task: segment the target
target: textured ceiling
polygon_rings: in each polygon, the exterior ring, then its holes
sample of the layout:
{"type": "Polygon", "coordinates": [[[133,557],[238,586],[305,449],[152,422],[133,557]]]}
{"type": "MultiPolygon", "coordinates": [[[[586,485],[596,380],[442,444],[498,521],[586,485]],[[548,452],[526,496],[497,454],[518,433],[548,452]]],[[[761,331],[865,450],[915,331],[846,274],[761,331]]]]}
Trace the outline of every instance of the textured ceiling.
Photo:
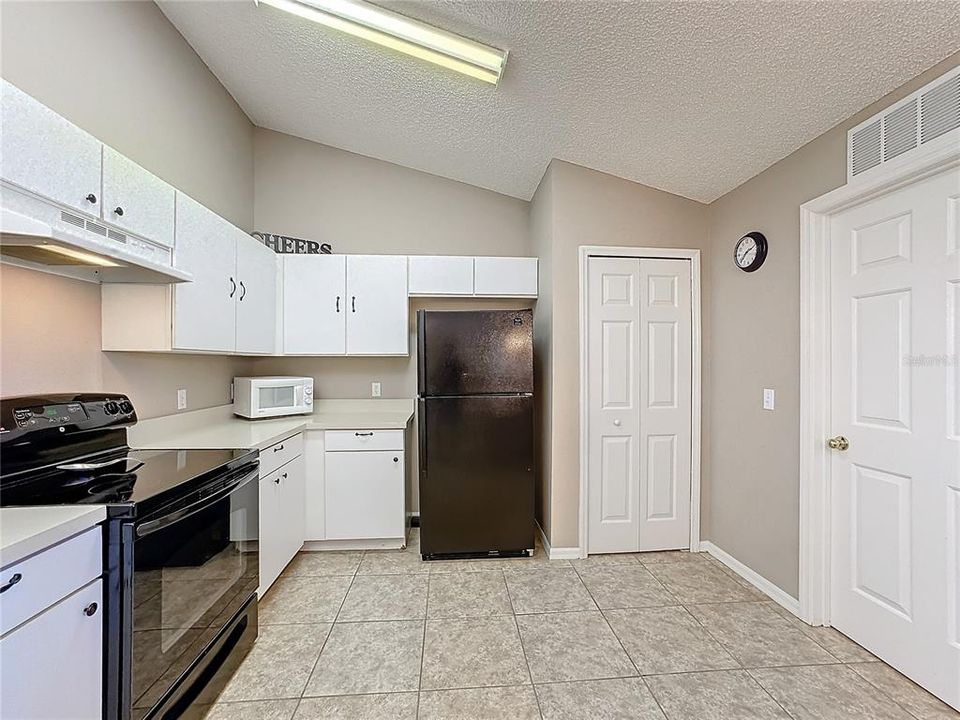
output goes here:
{"type": "Polygon", "coordinates": [[[504,76],[497,88],[357,40],[251,0],[240,2],[158,0],[159,6],[257,125],[529,200],[551,157],[559,158],[701,201],[715,199],[960,47],[960,2],[848,1],[754,2],[607,2],[515,0],[449,1],[401,0],[384,6],[510,51],[504,76]]]}

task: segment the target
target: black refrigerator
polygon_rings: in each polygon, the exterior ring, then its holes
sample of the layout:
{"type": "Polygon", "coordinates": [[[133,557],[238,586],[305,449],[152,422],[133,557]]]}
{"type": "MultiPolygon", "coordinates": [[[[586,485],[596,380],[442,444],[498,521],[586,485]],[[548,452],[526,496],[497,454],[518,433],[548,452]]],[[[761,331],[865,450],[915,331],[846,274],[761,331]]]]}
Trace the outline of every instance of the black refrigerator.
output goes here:
{"type": "Polygon", "coordinates": [[[420,541],[421,554],[425,560],[448,556],[505,556],[522,554],[534,548],[534,429],[532,310],[447,312],[418,311],[418,390],[420,541]]]}

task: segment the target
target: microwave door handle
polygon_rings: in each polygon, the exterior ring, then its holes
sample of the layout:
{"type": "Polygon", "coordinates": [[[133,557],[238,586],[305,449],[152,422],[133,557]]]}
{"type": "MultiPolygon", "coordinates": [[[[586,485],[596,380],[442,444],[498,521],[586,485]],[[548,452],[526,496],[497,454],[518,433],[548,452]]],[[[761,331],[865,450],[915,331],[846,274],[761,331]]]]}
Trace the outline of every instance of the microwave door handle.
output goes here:
{"type": "Polygon", "coordinates": [[[294,409],[302,408],[304,403],[304,389],[302,383],[297,383],[294,387],[294,409]]]}
{"type": "Polygon", "coordinates": [[[239,479],[222,488],[214,494],[185,507],[181,508],[161,517],[140,524],[136,529],[137,537],[141,538],[158,531],[207,508],[215,504],[242,486],[259,476],[259,465],[239,479]]]}

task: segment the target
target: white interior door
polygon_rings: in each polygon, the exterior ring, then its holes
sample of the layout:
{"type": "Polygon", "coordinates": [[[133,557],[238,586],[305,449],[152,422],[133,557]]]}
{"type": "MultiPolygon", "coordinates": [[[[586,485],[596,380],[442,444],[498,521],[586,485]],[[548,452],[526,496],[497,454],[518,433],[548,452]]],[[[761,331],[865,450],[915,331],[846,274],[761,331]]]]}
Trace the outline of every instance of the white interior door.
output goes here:
{"type": "Polygon", "coordinates": [[[590,257],[588,268],[588,543],[590,553],[688,548],[690,531],[691,379],[692,327],[690,262],[685,260],[614,257],[590,257]]]}
{"type": "Polygon", "coordinates": [[[960,707],[960,551],[960,411],[958,347],[960,326],[960,173],[953,169],[835,215],[831,221],[832,432],[849,440],[849,448],[832,450],[831,577],[831,624],[955,707],[960,707]]]}

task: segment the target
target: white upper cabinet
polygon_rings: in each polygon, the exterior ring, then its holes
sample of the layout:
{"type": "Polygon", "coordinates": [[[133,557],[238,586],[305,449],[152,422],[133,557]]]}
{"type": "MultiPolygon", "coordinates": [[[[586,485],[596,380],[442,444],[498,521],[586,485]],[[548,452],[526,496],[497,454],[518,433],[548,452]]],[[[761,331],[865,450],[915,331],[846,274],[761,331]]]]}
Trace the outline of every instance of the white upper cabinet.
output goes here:
{"type": "Polygon", "coordinates": [[[0,171],[4,180],[45,198],[89,215],[100,217],[101,171],[102,143],[6,81],[1,81],[2,131],[0,135],[0,171]]]}
{"type": "Polygon", "coordinates": [[[278,257],[276,253],[237,228],[233,228],[233,233],[236,238],[236,275],[238,283],[236,310],[236,351],[240,353],[267,354],[275,352],[278,257]]]}
{"type": "Polygon", "coordinates": [[[453,256],[409,256],[408,261],[409,296],[468,296],[474,294],[474,258],[453,256]]]}
{"type": "Polygon", "coordinates": [[[282,257],[283,273],[283,291],[282,296],[283,314],[282,349],[284,354],[329,355],[343,355],[346,351],[346,257],[342,255],[286,255],[282,257]]]}
{"type": "Polygon", "coordinates": [[[347,320],[346,351],[348,355],[409,355],[408,323],[407,257],[400,256],[348,255],[346,264],[347,274],[346,285],[349,303],[347,320]]]}
{"type": "Polygon", "coordinates": [[[517,257],[475,257],[474,262],[474,293],[479,296],[528,297],[536,297],[538,293],[538,259],[517,257]]]}
{"type": "Polygon", "coordinates": [[[236,345],[236,309],[239,284],[236,275],[237,242],[231,225],[214,213],[187,196],[178,193],[176,197],[176,228],[175,267],[188,269],[194,276],[194,282],[180,284],[174,288],[173,349],[234,352],[236,345]]]}
{"type": "Polygon", "coordinates": [[[174,245],[174,188],[110,147],[103,146],[103,182],[102,215],[103,219],[130,232],[170,247],[174,245]]]}

